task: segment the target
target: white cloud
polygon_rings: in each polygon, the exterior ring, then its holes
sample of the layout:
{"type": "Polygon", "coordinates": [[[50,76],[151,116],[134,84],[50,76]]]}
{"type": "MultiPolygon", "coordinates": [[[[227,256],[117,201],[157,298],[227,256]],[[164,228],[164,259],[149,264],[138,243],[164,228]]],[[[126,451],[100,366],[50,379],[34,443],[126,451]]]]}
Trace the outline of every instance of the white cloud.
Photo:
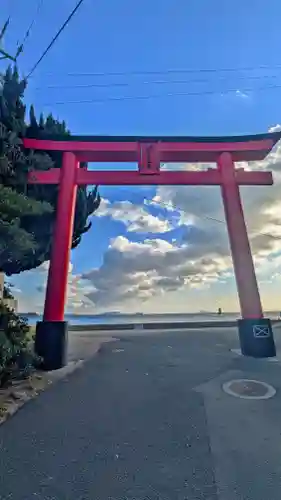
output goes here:
{"type": "MultiPolygon", "coordinates": [[[[31,311],[41,312],[43,311],[49,265],[49,261],[47,261],[35,269],[24,273],[28,282],[29,278],[36,278],[37,283],[36,288],[33,293],[29,287],[30,296],[18,296],[19,290],[13,289],[14,292],[19,301],[19,310],[24,311],[28,310],[31,311]]],[[[86,282],[81,279],[81,275],[77,275],[73,274],[73,265],[70,261],[69,265],[67,291],[67,300],[66,309],[70,312],[75,310],[75,312],[82,312],[86,309],[93,306],[87,297],[86,294],[92,291],[93,287],[89,285],[89,282],[86,282]]]]}
{"type": "Polygon", "coordinates": [[[91,282],[95,289],[87,295],[97,307],[113,307],[126,308],[130,302],[134,301],[144,302],[155,296],[162,296],[166,293],[180,290],[184,287],[195,288],[208,286],[223,277],[229,267],[230,259],[223,260],[219,255],[212,252],[206,257],[202,251],[200,255],[195,244],[178,246],[160,239],[146,240],[142,243],[130,242],[127,238],[120,236],[113,240],[105,255],[102,266],[84,274],[83,278],[91,282]]]}
{"type": "MultiPolygon", "coordinates": [[[[281,203],[280,199],[281,183],[281,144],[278,144],[270,154],[267,159],[262,162],[256,162],[240,165],[249,169],[272,170],[274,177],[274,185],[262,187],[258,186],[248,187],[241,187],[241,193],[245,216],[253,250],[255,255],[268,255],[281,249],[280,241],[281,237],[281,203]]],[[[198,231],[186,234],[192,239],[200,231],[201,237],[205,237],[208,247],[220,247],[223,254],[228,250],[228,242],[223,208],[219,188],[209,187],[169,187],[163,186],[158,188],[154,203],[165,202],[172,210],[179,206],[180,222],[184,224],[194,224],[198,231]]]]}
{"type": "Polygon", "coordinates": [[[235,93],[237,97],[239,97],[243,99],[248,99],[249,97],[249,96],[246,92],[240,91],[242,90],[237,89],[235,93]]]}
{"type": "Polygon", "coordinates": [[[111,203],[107,200],[103,199],[99,208],[95,215],[99,217],[108,216],[112,218],[113,220],[122,222],[126,225],[128,232],[149,233],[165,233],[173,228],[168,220],[161,219],[148,213],[144,206],[135,205],[129,201],[123,201],[111,203]]]}
{"type": "Polygon", "coordinates": [[[276,124],[275,126],[269,128],[269,132],[273,133],[274,132],[280,131],[281,130],[281,126],[280,124],[276,124]]]}

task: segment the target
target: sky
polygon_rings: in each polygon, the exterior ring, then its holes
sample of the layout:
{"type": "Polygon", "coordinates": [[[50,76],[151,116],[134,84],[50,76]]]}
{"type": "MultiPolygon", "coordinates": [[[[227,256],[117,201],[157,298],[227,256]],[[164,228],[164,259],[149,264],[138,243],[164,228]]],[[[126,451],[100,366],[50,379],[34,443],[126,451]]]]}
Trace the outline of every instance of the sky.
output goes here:
{"type": "MultiPolygon", "coordinates": [[[[37,114],[52,112],[54,116],[65,121],[73,134],[144,135],[178,135],[202,136],[253,134],[275,129],[281,122],[280,2],[256,0],[229,2],[222,0],[177,0],[132,1],[126,0],[85,0],[76,15],[30,78],[25,96],[26,105],[33,103],[37,114]]],[[[79,313],[99,313],[107,311],[136,312],[190,312],[204,310],[238,311],[239,307],[219,188],[185,187],[101,187],[102,204],[92,218],[92,228],[83,238],[78,248],[72,251],[69,275],[67,311],[79,313]]],[[[254,257],[263,305],[266,310],[280,310],[281,221],[280,217],[281,145],[277,147],[264,162],[243,166],[252,169],[271,169],[274,174],[274,186],[241,189],[251,245],[254,257]]],[[[1,25],[10,16],[10,25],[4,42],[7,52],[15,52],[17,42],[22,40],[31,21],[36,18],[19,61],[20,73],[27,75],[76,3],[76,0],[30,0],[24,3],[17,0],[2,0],[0,16],[1,25]]],[[[21,311],[42,311],[48,266],[46,262],[39,268],[12,278],[21,311]]],[[[188,165],[167,165],[163,168],[196,168],[188,165]]],[[[117,168],[121,166],[104,165],[103,168],[117,168]]]]}

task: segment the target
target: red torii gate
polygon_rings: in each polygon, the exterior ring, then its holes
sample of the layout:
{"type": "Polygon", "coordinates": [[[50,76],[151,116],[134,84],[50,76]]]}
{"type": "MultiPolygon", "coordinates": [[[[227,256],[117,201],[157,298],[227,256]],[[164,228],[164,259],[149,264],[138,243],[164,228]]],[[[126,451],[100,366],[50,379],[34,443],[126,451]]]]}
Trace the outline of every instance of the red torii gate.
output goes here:
{"type": "Polygon", "coordinates": [[[46,140],[27,138],[23,140],[25,148],[34,150],[51,151],[59,151],[63,153],[62,168],[30,172],[28,180],[29,184],[59,184],[59,189],[56,218],[48,278],[43,321],[37,323],[36,340],[36,352],[43,357],[45,369],[57,369],[64,365],[67,342],[67,324],[64,320],[64,311],[67,288],[68,271],[75,209],[77,185],[220,185],[221,190],[240,304],[242,319],[238,320],[240,342],[243,355],[258,357],[276,356],[270,320],[264,318],[243,212],[239,189],[239,185],[273,185],[272,173],[268,171],[247,171],[235,168],[234,162],[263,160],[281,136],[281,132],[249,136],[223,137],[139,137],[73,136],[66,138],[51,137],[46,140]],[[81,161],[92,162],[136,162],[139,168],[135,171],[107,171],[79,169],[81,161]],[[161,170],[160,164],[171,162],[215,162],[218,168],[201,171],[173,171],[161,170]]]}

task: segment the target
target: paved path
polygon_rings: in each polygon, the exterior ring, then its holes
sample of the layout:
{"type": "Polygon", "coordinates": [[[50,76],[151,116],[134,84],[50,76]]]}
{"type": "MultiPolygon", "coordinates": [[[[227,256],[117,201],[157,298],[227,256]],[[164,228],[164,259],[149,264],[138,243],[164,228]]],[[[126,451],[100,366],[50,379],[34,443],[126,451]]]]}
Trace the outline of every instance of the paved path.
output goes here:
{"type": "Polygon", "coordinates": [[[281,500],[281,363],[246,359],[231,353],[228,349],[238,347],[235,329],[221,330],[201,330],[145,335],[126,335],[121,340],[103,345],[101,353],[66,380],[61,381],[25,407],[0,428],[0,500],[147,500],[281,500]],[[277,390],[276,396],[270,400],[252,401],[234,398],[224,393],[221,388],[222,382],[243,377],[262,380],[272,384],[277,390]]]}

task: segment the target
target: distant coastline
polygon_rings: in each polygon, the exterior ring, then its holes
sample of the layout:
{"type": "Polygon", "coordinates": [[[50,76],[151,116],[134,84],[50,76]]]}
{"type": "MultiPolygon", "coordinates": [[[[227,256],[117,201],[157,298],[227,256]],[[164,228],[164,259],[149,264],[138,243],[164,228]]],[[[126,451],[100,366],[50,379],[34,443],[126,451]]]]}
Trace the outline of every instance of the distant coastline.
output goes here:
{"type": "MultiPolygon", "coordinates": [[[[173,316],[171,317],[180,316],[200,316],[209,315],[207,316],[213,315],[217,316],[219,314],[214,311],[204,311],[184,313],[171,312],[169,313],[144,313],[140,312],[134,313],[126,313],[118,312],[112,311],[114,312],[96,313],[65,313],[66,316],[77,317],[77,318],[82,317],[94,318],[107,317],[151,317],[151,316],[156,317],[168,317],[173,316]]],[[[19,315],[31,317],[32,316],[41,317],[44,313],[28,311],[30,312],[19,312],[19,315]]],[[[221,315],[235,315],[239,316],[239,312],[226,312],[221,315]]]]}
{"type": "MultiPolygon", "coordinates": [[[[239,312],[226,312],[219,314],[216,312],[207,312],[188,313],[167,313],[163,314],[159,313],[150,314],[142,313],[117,313],[83,314],[65,314],[65,320],[69,322],[70,325],[101,324],[122,324],[143,323],[178,322],[191,322],[202,321],[206,322],[211,321],[235,321],[241,317],[239,312]]],[[[34,312],[25,313],[21,311],[20,315],[26,319],[30,325],[35,325],[37,321],[42,320],[42,314],[34,312]]],[[[274,311],[269,312],[265,312],[265,316],[275,320],[280,318],[280,312],[274,311]]]]}
{"type": "MultiPolygon", "coordinates": [[[[116,311],[111,312],[99,313],[74,313],[66,312],[65,315],[75,317],[113,317],[117,316],[128,317],[134,317],[139,316],[143,317],[150,316],[159,316],[163,317],[174,316],[195,316],[214,315],[216,316],[221,315],[216,311],[209,311],[202,310],[194,312],[185,312],[187,313],[179,312],[155,313],[144,313],[140,312],[132,313],[124,313],[116,311]]],[[[20,311],[18,315],[25,316],[40,316],[40,317],[44,314],[40,312],[24,312],[20,311]]],[[[240,311],[228,312],[227,311],[220,314],[224,316],[235,315],[240,316],[240,311]]],[[[269,315],[275,315],[281,313],[277,311],[267,311],[263,313],[268,316],[269,315]]]]}

